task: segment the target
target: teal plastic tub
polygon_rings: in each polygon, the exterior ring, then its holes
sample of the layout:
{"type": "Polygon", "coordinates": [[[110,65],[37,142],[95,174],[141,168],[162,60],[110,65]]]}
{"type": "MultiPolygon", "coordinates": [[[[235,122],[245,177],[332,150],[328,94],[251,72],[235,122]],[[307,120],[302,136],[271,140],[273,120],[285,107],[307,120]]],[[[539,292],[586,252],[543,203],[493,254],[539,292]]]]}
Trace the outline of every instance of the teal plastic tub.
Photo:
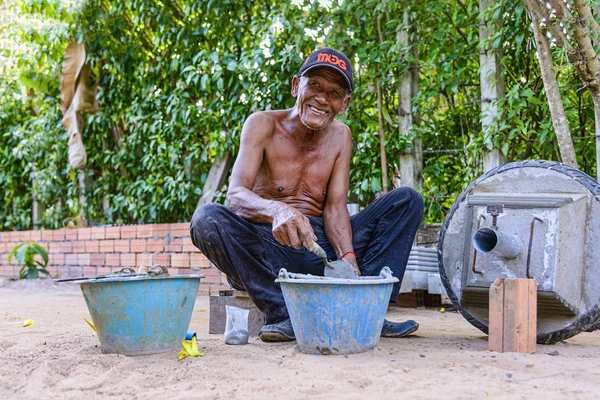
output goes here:
{"type": "Polygon", "coordinates": [[[179,350],[187,332],[192,313],[201,276],[197,275],[161,275],[155,276],[134,274],[130,276],[110,276],[99,279],[95,278],[79,281],[86,302],[98,335],[102,351],[106,353],[116,353],[126,355],[144,355],[179,350]]]}
{"type": "Polygon", "coordinates": [[[379,276],[354,279],[340,279],[288,273],[285,269],[281,269],[276,282],[280,283],[300,351],[309,354],[348,354],[365,352],[373,348],[378,344],[393,285],[400,280],[392,276],[390,269],[384,266],[379,276]]]}

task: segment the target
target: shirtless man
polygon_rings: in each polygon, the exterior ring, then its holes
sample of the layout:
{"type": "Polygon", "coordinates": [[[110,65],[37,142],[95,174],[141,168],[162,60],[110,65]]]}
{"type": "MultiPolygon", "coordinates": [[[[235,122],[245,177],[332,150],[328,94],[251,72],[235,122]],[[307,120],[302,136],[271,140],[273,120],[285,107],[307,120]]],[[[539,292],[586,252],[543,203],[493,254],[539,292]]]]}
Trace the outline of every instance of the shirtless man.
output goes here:
{"type": "MultiPolygon", "coordinates": [[[[265,324],[260,333],[262,341],[286,341],[296,339],[279,285],[274,282],[281,267],[291,272],[323,275],[323,261],[306,249],[314,246],[315,241],[325,250],[330,260],[341,259],[351,263],[361,275],[377,275],[387,265],[398,279],[402,279],[417,229],[422,219],[423,205],[421,197],[410,188],[396,189],[382,196],[351,219],[346,206],[352,150],[351,131],[346,125],[335,120],[336,116],[344,114],[349,104],[354,86],[351,63],[344,54],[326,47],[311,54],[291,82],[296,104],[290,109],[254,113],[246,121],[242,131],[239,151],[230,180],[226,207],[218,204],[206,204],[195,211],[191,224],[191,237],[193,242],[217,268],[227,275],[230,285],[239,290],[245,290],[259,309],[265,314],[265,324]]],[[[385,337],[404,337],[417,330],[418,324],[413,321],[394,323],[386,320],[382,332],[385,337]]],[[[400,283],[394,286],[390,301],[397,302],[400,283]]]]}

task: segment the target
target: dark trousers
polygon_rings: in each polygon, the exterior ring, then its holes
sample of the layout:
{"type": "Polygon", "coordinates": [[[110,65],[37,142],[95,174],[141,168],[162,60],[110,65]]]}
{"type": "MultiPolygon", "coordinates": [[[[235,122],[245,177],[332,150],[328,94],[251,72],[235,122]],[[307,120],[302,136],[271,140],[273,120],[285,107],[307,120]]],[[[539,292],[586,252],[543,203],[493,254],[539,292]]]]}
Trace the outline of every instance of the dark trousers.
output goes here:
{"type": "MultiPolygon", "coordinates": [[[[208,204],[196,209],[191,222],[190,231],[192,242],[218,269],[227,275],[230,285],[236,289],[246,291],[256,305],[265,315],[265,323],[273,323],[289,318],[280,286],[274,282],[280,269],[285,268],[290,272],[323,275],[324,265],[322,260],[304,248],[298,249],[281,245],[273,237],[271,224],[252,223],[232,212],[224,206],[217,204],[208,204]]],[[[384,266],[388,266],[400,282],[394,285],[390,301],[396,302],[416,232],[423,215],[423,202],[421,196],[410,188],[398,188],[378,198],[362,211],[351,217],[353,244],[361,274],[367,276],[377,276],[384,266]]],[[[326,236],[322,217],[308,217],[321,246],[327,253],[329,260],[336,260],[337,256],[326,236]]]]}

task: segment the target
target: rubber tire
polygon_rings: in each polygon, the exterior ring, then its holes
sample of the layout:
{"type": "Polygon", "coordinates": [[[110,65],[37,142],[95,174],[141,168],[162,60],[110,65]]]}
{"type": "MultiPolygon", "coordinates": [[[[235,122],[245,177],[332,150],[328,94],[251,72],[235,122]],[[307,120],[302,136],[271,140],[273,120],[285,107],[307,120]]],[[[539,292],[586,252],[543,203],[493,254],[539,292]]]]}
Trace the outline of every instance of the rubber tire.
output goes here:
{"type": "MultiPolygon", "coordinates": [[[[565,164],[543,160],[527,160],[505,164],[493,169],[481,176],[468,186],[457,198],[446,217],[440,233],[440,238],[437,250],[438,256],[440,278],[452,303],[465,319],[475,327],[488,335],[488,326],[464,309],[458,298],[452,289],[443,264],[443,249],[445,233],[458,207],[466,198],[473,188],[486,178],[516,168],[540,168],[557,171],[566,175],[579,182],[595,196],[600,196],[600,184],[588,175],[581,171],[565,164]]],[[[580,316],[570,325],[558,331],[547,333],[538,334],[536,340],[538,344],[551,344],[565,340],[587,330],[600,320],[600,308],[597,304],[586,313],[580,316]]],[[[600,197],[595,197],[598,202],[600,197]]]]}

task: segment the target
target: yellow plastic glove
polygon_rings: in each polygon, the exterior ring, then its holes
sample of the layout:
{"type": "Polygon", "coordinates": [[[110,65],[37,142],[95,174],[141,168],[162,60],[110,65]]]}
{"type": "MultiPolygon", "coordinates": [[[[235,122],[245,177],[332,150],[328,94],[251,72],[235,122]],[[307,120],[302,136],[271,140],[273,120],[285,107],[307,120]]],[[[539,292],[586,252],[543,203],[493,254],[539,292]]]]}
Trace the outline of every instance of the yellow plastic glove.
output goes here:
{"type": "Polygon", "coordinates": [[[178,353],[178,359],[180,360],[189,356],[196,357],[200,356],[204,356],[204,354],[200,353],[197,345],[196,336],[196,332],[188,332],[185,339],[182,342],[183,349],[178,353]]]}

